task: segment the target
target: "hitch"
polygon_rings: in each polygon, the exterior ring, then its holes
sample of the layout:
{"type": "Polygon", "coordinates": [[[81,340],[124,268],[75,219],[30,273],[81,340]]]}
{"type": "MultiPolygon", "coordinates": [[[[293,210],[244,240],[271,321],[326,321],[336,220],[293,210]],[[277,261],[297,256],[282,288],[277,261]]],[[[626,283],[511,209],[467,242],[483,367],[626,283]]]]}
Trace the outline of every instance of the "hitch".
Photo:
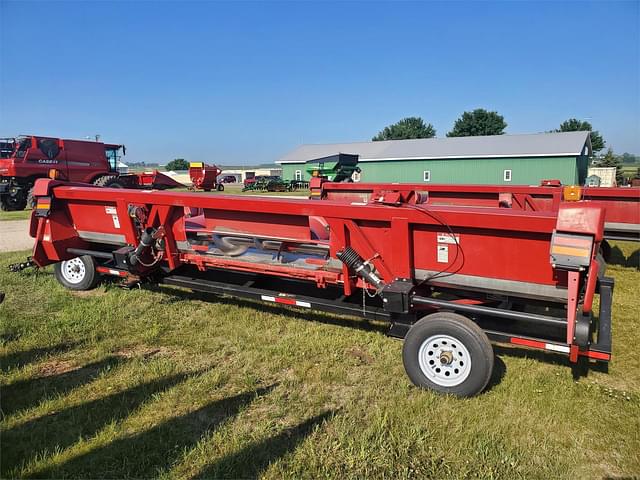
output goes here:
{"type": "Polygon", "coordinates": [[[28,268],[33,267],[38,268],[34,261],[33,261],[31,256],[29,256],[25,262],[16,263],[14,264],[10,264],[8,267],[10,272],[15,272],[13,273],[19,272],[28,268]]]}

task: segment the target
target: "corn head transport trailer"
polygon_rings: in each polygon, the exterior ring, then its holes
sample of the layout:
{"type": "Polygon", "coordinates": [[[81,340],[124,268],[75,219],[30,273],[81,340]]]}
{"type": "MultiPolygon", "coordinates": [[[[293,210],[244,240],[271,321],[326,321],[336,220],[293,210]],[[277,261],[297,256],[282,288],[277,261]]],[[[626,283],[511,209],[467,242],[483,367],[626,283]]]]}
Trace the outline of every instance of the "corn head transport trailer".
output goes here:
{"type": "MultiPolygon", "coordinates": [[[[558,180],[543,180],[540,186],[510,185],[471,185],[376,183],[342,183],[327,181],[322,182],[318,196],[323,199],[351,202],[355,201],[368,202],[374,192],[397,192],[406,195],[419,191],[426,198],[425,203],[429,205],[462,205],[466,206],[510,208],[515,210],[532,211],[557,210],[562,202],[582,200],[593,206],[602,207],[605,211],[604,237],[608,240],[640,241],[640,187],[596,187],[562,186],[558,180]]],[[[605,253],[608,247],[605,241],[603,245],[605,253]]]]}
{"type": "Polygon", "coordinates": [[[604,276],[605,264],[598,252],[603,239],[604,209],[581,202],[562,203],[556,211],[534,212],[492,207],[436,206],[425,204],[423,196],[378,192],[364,202],[302,200],[100,188],[39,179],[34,189],[38,204],[31,217],[30,233],[36,240],[31,261],[40,267],[54,263],[55,278],[65,287],[76,290],[91,289],[103,274],[115,276],[125,285],[152,282],[212,293],[388,322],[390,336],[404,338],[403,361],[407,375],[415,385],[461,396],[477,395],[489,384],[494,362],[492,342],[544,350],[568,356],[569,362],[608,362],[611,354],[611,309],[613,280],[604,276]]]}

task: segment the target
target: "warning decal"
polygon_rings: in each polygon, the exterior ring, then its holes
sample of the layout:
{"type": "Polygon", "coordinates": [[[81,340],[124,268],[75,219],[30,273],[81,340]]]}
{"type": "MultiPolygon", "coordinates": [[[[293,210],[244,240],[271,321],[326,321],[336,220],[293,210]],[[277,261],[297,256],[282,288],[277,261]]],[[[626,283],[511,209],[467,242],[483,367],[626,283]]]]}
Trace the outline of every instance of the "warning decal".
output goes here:
{"type": "Polygon", "coordinates": [[[448,263],[449,261],[449,249],[448,245],[440,245],[440,243],[437,247],[437,262],[442,263],[448,263]]]}
{"type": "Polygon", "coordinates": [[[447,232],[445,233],[439,233],[441,232],[437,233],[437,243],[455,244],[459,244],[460,242],[460,235],[457,234],[453,235],[452,234],[447,232]]]}

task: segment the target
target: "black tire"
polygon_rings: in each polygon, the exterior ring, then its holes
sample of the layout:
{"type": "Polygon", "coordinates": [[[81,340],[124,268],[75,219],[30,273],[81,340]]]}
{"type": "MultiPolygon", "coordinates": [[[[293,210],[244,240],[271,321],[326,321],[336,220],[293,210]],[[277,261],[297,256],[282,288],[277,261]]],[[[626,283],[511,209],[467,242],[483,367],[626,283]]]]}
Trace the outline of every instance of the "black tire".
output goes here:
{"type": "Polygon", "coordinates": [[[440,393],[451,394],[462,397],[469,397],[479,394],[487,386],[492,374],[494,359],[493,349],[485,333],[473,322],[464,316],[449,312],[440,312],[426,316],[414,324],[406,335],[403,347],[403,361],[406,373],[414,384],[419,387],[431,389],[440,393]],[[463,359],[468,356],[468,360],[463,359]]]}
{"type": "Polygon", "coordinates": [[[611,249],[612,251],[611,245],[606,241],[608,240],[603,240],[601,243],[600,248],[600,252],[605,262],[610,262],[611,258],[611,249]]]}
{"type": "Polygon", "coordinates": [[[217,190],[221,192],[224,191],[225,188],[223,184],[221,183],[220,182],[217,186],[217,190]]]}
{"type": "Polygon", "coordinates": [[[93,184],[97,186],[112,188],[125,188],[119,181],[117,176],[113,175],[104,175],[94,180],[93,184]]]}
{"type": "Polygon", "coordinates": [[[31,187],[28,192],[27,196],[27,200],[26,208],[33,209],[35,209],[36,203],[36,199],[33,194],[34,190],[34,187],[31,187]]]}
{"type": "Polygon", "coordinates": [[[0,196],[0,210],[5,211],[19,211],[24,210],[27,204],[27,199],[23,194],[19,193],[17,196],[9,195],[4,195],[0,196]]]}
{"type": "Polygon", "coordinates": [[[68,261],[59,262],[54,265],[54,273],[57,280],[61,284],[66,288],[72,290],[88,290],[93,288],[99,280],[99,275],[96,269],[96,265],[94,259],[88,255],[76,257],[68,261]]]}

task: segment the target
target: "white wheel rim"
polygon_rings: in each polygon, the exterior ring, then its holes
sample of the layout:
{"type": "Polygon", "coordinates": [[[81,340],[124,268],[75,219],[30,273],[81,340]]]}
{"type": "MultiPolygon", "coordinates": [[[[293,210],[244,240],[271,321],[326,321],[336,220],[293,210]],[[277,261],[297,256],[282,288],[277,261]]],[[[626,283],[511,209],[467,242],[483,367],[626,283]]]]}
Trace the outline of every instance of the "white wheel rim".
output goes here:
{"type": "Polygon", "coordinates": [[[466,347],[457,338],[447,335],[433,335],[425,340],[420,347],[418,354],[419,365],[422,372],[428,379],[439,386],[448,387],[454,387],[464,382],[470,373],[471,369],[471,357],[466,347]]]}
{"type": "Polygon", "coordinates": [[[64,279],[68,282],[72,284],[77,284],[81,282],[85,278],[86,272],[84,262],[78,257],[67,261],[63,261],[61,265],[61,272],[64,279]]]}

